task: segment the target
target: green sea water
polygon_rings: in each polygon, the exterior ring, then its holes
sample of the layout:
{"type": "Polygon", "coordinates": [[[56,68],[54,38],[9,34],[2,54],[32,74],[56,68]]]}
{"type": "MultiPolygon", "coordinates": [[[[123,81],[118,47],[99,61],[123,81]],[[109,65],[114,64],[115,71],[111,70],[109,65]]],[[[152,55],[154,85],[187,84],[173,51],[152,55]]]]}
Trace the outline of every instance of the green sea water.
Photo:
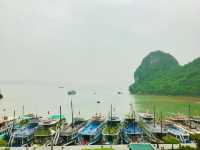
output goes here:
{"type": "Polygon", "coordinates": [[[175,96],[152,96],[132,95],[132,98],[135,105],[136,110],[139,112],[153,112],[155,106],[156,113],[159,114],[162,112],[163,115],[166,116],[177,114],[182,114],[187,115],[191,114],[192,116],[196,116],[200,115],[200,98],[191,97],[175,96]]]}

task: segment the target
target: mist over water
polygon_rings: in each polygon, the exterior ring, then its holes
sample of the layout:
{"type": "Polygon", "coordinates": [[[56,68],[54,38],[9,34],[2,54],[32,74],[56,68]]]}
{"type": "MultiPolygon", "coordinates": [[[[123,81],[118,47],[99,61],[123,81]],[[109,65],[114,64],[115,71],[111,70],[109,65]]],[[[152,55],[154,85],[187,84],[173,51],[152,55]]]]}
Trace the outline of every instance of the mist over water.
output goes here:
{"type": "Polygon", "coordinates": [[[153,112],[153,106],[156,106],[156,110],[158,114],[162,111],[164,115],[171,115],[177,113],[188,114],[188,105],[191,104],[191,113],[194,115],[200,115],[200,98],[183,97],[161,96],[146,96],[130,95],[128,91],[127,87],[123,86],[120,88],[115,85],[86,85],[54,84],[7,84],[3,83],[5,84],[1,84],[1,90],[4,96],[4,97],[0,102],[0,116],[6,115],[13,116],[14,108],[17,116],[22,115],[22,106],[24,105],[25,109],[25,113],[32,113],[43,116],[47,116],[48,111],[53,114],[58,114],[60,104],[62,107],[62,112],[66,117],[68,122],[72,121],[71,120],[71,112],[70,105],[71,97],[66,93],[72,89],[77,91],[76,95],[72,97],[74,108],[74,116],[80,116],[88,119],[97,112],[106,115],[109,113],[111,104],[113,105],[113,109],[114,113],[118,114],[123,119],[125,115],[129,112],[130,108],[130,103],[132,103],[134,108],[137,112],[153,112]],[[119,91],[123,93],[119,95],[117,92],[119,91]],[[2,112],[5,107],[6,111],[2,112]],[[65,88],[58,88],[62,86],[65,88]],[[98,104],[97,101],[102,102],[98,104]]]}
{"type": "Polygon", "coordinates": [[[6,115],[12,116],[15,108],[17,116],[22,114],[22,106],[24,105],[25,109],[25,113],[34,113],[39,115],[46,116],[48,112],[53,113],[59,113],[59,106],[62,105],[62,112],[66,117],[69,122],[71,119],[71,112],[70,105],[71,97],[67,93],[68,91],[73,89],[77,91],[77,94],[72,97],[73,104],[74,108],[74,112],[75,116],[79,115],[88,119],[96,113],[101,113],[107,116],[110,110],[110,106],[112,103],[114,112],[122,117],[129,111],[129,105],[131,102],[131,97],[128,93],[127,89],[110,87],[106,86],[95,86],[97,87],[81,85],[75,87],[71,86],[64,86],[64,88],[59,88],[59,86],[53,85],[42,85],[20,84],[11,84],[7,85],[2,85],[2,90],[5,97],[0,103],[1,107],[1,115],[3,115],[2,109],[6,107],[6,115]],[[118,91],[120,91],[124,94],[117,94],[118,91]],[[97,101],[102,102],[98,104],[97,101]]]}

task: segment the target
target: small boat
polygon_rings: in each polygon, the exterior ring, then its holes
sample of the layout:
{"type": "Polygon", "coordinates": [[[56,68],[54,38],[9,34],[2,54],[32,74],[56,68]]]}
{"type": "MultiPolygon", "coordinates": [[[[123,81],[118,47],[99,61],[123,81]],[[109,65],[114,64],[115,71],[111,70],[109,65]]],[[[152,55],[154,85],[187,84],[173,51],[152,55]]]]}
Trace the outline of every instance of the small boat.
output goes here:
{"type": "Polygon", "coordinates": [[[70,90],[69,92],[68,90],[68,95],[76,95],[77,92],[74,90],[70,90]]]}
{"type": "Polygon", "coordinates": [[[102,131],[105,119],[105,117],[104,116],[100,114],[96,114],[95,116],[92,116],[91,120],[82,128],[79,130],[78,135],[78,140],[80,144],[85,145],[92,145],[97,143],[101,140],[102,136],[102,131]]]}
{"type": "Polygon", "coordinates": [[[66,124],[61,131],[60,131],[58,136],[56,140],[55,138],[55,143],[53,144],[58,145],[62,145],[66,146],[72,144],[76,144],[78,139],[78,131],[82,128],[83,128],[87,121],[85,119],[78,117],[73,119],[73,123],[72,123],[68,125],[66,124]]]}
{"type": "Polygon", "coordinates": [[[124,94],[120,91],[118,91],[117,94],[122,95],[120,94],[124,94]]]}
{"type": "Polygon", "coordinates": [[[64,86],[60,86],[57,88],[64,88],[64,86]]]}
{"type": "Polygon", "coordinates": [[[139,127],[139,123],[136,120],[136,119],[133,114],[128,114],[125,118],[123,125],[122,134],[122,138],[124,143],[128,144],[134,142],[140,142],[142,137],[143,131],[142,132],[142,128],[139,127]]]}
{"type": "Polygon", "coordinates": [[[0,93],[0,100],[3,99],[3,94],[0,93]]]}
{"type": "Polygon", "coordinates": [[[177,138],[180,142],[185,144],[186,143],[191,143],[190,139],[190,135],[186,130],[181,127],[179,127],[179,126],[175,124],[172,124],[168,126],[168,130],[167,130],[169,134],[177,138]]]}
{"type": "Polygon", "coordinates": [[[38,127],[38,121],[36,120],[34,121],[33,121],[24,126],[19,129],[18,129],[12,133],[12,135],[10,137],[9,142],[9,146],[19,147],[20,146],[31,146],[32,142],[34,138],[34,134],[36,131],[38,127]]]}
{"type": "Polygon", "coordinates": [[[102,133],[103,137],[103,142],[104,140],[105,144],[119,144],[120,140],[121,126],[121,119],[116,115],[111,115],[113,116],[109,116],[109,117],[104,128],[103,129],[102,133]]]}

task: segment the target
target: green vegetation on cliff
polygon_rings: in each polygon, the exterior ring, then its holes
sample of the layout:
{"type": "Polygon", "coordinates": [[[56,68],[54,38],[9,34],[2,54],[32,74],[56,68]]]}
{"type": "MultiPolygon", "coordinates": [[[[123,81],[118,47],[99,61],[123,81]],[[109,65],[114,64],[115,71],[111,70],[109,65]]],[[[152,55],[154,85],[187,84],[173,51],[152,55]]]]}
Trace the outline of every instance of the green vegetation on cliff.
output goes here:
{"type": "Polygon", "coordinates": [[[129,89],[131,93],[140,94],[166,95],[179,95],[196,96],[200,96],[200,58],[196,59],[192,62],[183,66],[179,65],[178,61],[171,55],[163,52],[161,51],[156,51],[151,53],[146,57],[144,58],[141,64],[135,72],[134,75],[135,83],[131,85],[129,89]]]}

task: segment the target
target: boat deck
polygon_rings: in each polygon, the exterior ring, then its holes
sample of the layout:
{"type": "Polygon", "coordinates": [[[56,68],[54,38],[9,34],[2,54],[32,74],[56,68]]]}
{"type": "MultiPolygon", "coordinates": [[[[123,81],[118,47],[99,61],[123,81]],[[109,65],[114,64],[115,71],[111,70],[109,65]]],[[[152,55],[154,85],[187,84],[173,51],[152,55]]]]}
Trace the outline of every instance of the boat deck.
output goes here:
{"type": "Polygon", "coordinates": [[[95,135],[97,130],[98,130],[98,128],[101,124],[101,122],[92,122],[90,123],[84,128],[83,129],[81,132],[82,135],[95,135]]]}
{"type": "Polygon", "coordinates": [[[128,134],[141,134],[142,133],[142,129],[138,127],[138,124],[136,124],[130,123],[130,125],[129,123],[127,128],[124,128],[124,132],[126,132],[128,134]]]}

